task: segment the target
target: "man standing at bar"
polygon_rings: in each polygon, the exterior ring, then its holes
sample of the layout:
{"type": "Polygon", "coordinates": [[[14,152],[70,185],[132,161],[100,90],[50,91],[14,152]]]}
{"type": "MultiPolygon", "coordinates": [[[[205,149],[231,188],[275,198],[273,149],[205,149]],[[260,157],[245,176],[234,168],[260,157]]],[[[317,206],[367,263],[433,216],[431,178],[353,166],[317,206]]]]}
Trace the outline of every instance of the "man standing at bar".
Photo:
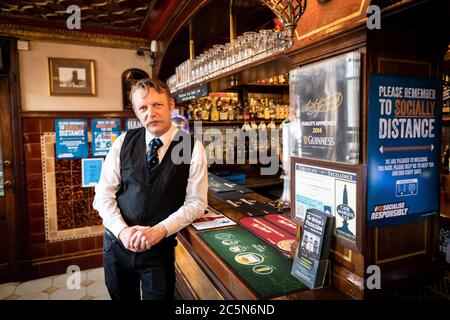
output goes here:
{"type": "Polygon", "coordinates": [[[202,215],[207,205],[207,164],[205,151],[201,142],[195,140],[186,132],[178,129],[172,124],[171,116],[175,103],[166,84],[156,79],[142,79],[133,84],[130,91],[130,96],[135,114],[144,127],[131,130],[116,139],[104,162],[93,205],[102,218],[105,228],[104,255],[105,282],[112,300],[139,300],[142,296],[143,300],[173,298],[175,282],[174,258],[175,236],[177,232],[191,223],[202,215]]]}

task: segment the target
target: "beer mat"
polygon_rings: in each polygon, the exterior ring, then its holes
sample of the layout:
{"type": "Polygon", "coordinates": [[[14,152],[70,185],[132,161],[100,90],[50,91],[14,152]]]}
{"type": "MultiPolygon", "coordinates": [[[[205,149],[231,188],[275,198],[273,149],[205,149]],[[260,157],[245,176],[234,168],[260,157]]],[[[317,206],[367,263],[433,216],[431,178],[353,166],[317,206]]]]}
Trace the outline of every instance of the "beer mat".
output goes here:
{"type": "Polygon", "coordinates": [[[222,227],[236,225],[236,222],[235,222],[222,214],[216,210],[212,209],[213,208],[208,207],[205,211],[204,215],[198,219],[193,222],[192,225],[196,230],[202,230],[222,227]]]}
{"type": "Polygon", "coordinates": [[[271,213],[270,211],[264,210],[267,208],[263,207],[261,209],[261,205],[265,205],[253,199],[240,198],[238,199],[231,199],[224,201],[227,203],[232,207],[237,210],[248,216],[259,216],[271,213]]]}
{"type": "Polygon", "coordinates": [[[273,246],[278,250],[285,254],[289,255],[292,243],[295,241],[295,236],[284,230],[278,227],[269,221],[263,218],[257,217],[247,217],[239,219],[239,223],[244,227],[251,232],[255,234],[265,241],[269,243],[273,246]]]}
{"type": "Polygon", "coordinates": [[[278,227],[286,231],[295,236],[296,234],[296,224],[290,220],[290,216],[289,215],[277,214],[269,214],[263,217],[265,218],[263,219],[267,220],[278,227]]]}
{"type": "Polygon", "coordinates": [[[278,209],[276,207],[266,204],[247,195],[240,194],[239,192],[229,192],[227,193],[216,194],[218,195],[216,196],[223,200],[236,209],[247,215],[252,216],[256,216],[273,213],[278,213],[278,209]]]}
{"type": "Polygon", "coordinates": [[[215,252],[254,292],[260,299],[266,299],[280,296],[306,289],[304,285],[291,275],[292,264],[291,260],[260,239],[243,228],[238,226],[222,230],[212,230],[200,232],[199,235],[215,252]]]}
{"type": "Polygon", "coordinates": [[[213,178],[208,177],[208,188],[213,191],[217,193],[226,192],[231,192],[236,191],[236,188],[231,184],[218,181],[213,178]]]}
{"type": "Polygon", "coordinates": [[[208,173],[208,187],[213,191],[217,193],[228,192],[235,191],[241,193],[247,193],[254,192],[244,186],[239,185],[223,178],[222,178],[210,173],[208,173]]]}

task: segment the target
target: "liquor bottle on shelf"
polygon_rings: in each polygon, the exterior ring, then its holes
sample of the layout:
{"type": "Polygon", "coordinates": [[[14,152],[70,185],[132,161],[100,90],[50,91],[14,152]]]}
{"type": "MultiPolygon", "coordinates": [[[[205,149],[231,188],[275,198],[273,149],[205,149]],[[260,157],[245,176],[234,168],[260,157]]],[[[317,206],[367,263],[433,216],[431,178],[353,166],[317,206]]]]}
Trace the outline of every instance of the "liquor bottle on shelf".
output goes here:
{"type": "Polygon", "coordinates": [[[209,98],[208,98],[202,108],[202,120],[205,121],[209,120],[210,110],[209,112],[210,106],[209,98]]]}
{"type": "Polygon", "coordinates": [[[250,120],[250,112],[248,104],[248,102],[249,101],[245,100],[244,104],[243,113],[242,111],[243,116],[243,120],[246,121],[250,120]]]}
{"type": "Polygon", "coordinates": [[[442,113],[447,115],[450,114],[450,74],[444,74],[443,79],[443,96],[442,113]]]}
{"type": "Polygon", "coordinates": [[[213,105],[211,111],[211,121],[219,121],[219,112],[217,108],[217,105],[213,103],[213,105]]]}
{"type": "Polygon", "coordinates": [[[237,104],[235,111],[235,115],[236,121],[242,121],[243,119],[241,104],[242,103],[238,101],[237,104]]]}
{"type": "Polygon", "coordinates": [[[449,145],[446,145],[443,155],[442,165],[443,171],[443,172],[447,173],[449,172],[449,168],[450,154],[449,145]]]}
{"type": "Polygon", "coordinates": [[[235,120],[235,109],[236,109],[234,101],[233,102],[230,98],[229,103],[228,120],[233,121],[235,120]]]}
{"type": "Polygon", "coordinates": [[[264,119],[264,108],[262,100],[259,98],[258,97],[256,104],[256,111],[257,119],[261,120],[264,119]]]}
{"type": "Polygon", "coordinates": [[[267,103],[267,98],[266,101],[264,108],[264,119],[266,120],[270,120],[271,116],[271,112],[269,103],[267,103]]]}
{"type": "Polygon", "coordinates": [[[219,114],[219,119],[220,121],[224,121],[228,120],[228,104],[226,103],[222,103],[222,104],[218,106],[219,114]]]}

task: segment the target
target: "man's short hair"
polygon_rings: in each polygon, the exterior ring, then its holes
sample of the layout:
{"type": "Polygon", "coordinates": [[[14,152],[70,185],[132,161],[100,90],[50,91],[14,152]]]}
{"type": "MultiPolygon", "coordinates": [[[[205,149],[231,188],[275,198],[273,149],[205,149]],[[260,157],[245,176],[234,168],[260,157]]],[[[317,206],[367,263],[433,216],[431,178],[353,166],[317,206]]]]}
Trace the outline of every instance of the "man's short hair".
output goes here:
{"type": "Polygon", "coordinates": [[[129,94],[129,98],[132,103],[133,103],[132,98],[132,96],[136,90],[141,89],[147,90],[151,88],[153,88],[158,94],[164,93],[168,99],[169,103],[173,98],[171,93],[166,83],[163,82],[158,79],[154,79],[146,78],[145,79],[141,79],[136,81],[132,83],[131,88],[129,94]]]}

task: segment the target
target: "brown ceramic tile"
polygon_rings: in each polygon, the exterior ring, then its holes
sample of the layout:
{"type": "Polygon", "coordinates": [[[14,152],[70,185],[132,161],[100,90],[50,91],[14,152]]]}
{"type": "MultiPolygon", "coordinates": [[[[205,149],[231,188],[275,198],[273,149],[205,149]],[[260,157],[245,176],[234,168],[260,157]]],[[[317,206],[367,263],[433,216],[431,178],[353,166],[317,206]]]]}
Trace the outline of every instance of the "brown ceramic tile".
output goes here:
{"type": "Polygon", "coordinates": [[[57,220],[58,225],[58,229],[59,231],[64,230],[73,229],[74,227],[74,219],[73,215],[64,215],[62,216],[58,215],[57,220]]]}
{"type": "Polygon", "coordinates": [[[28,159],[25,161],[26,169],[26,174],[42,174],[42,164],[41,159],[28,159]]]}
{"type": "Polygon", "coordinates": [[[95,243],[96,249],[102,249],[103,247],[103,239],[104,235],[100,235],[95,237],[95,243]]]}
{"type": "Polygon", "coordinates": [[[72,172],[72,177],[71,175],[72,181],[72,186],[77,186],[81,187],[82,181],[81,172],[72,172]]]}
{"type": "Polygon", "coordinates": [[[87,200],[83,199],[81,200],[74,200],[73,203],[73,210],[74,216],[81,215],[85,215],[89,214],[89,204],[87,200]]]}
{"type": "Polygon", "coordinates": [[[80,250],[94,250],[95,248],[95,238],[93,237],[87,237],[89,238],[84,238],[80,239],[80,250]]]}
{"type": "Polygon", "coordinates": [[[24,133],[40,133],[40,124],[39,119],[23,119],[23,124],[22,129],[24,133]]]}
{"type": "MultiPolygon", "coordinates": [[[[88,200],[88,192],[86,189],[79,186],[76,186],[72,187],[72,196],[74,200],[88,200]]],[[[86,206],[87,210],[85,211],[89,211],[89,208],[87,207],[86,206]]]]}
{"type": "Polygon", "coordinates": [[[56,261],[56,273],[59,274],[66,274],[67,272],[67,268],[72,265],[73,265],[72,260],[71,258],[67,259],[63,259],[56,261]]]}
{"type": "Polygon", "coordinates": [[[76,252],[80,250],[79,239],[72,239],[74,240],[69,240],[63,241],[63,247],[64,253],[71,253],[76,252]]]}
{"type": "Polygon", "coordinates": [[[47,243],[47,250],[48,256],[50,256],[59,255],[63,253],[63,243],[59,241],[57,242],[53,242],[47,243]]]}
{"type": "Polygon", "coordinates": [[[32,234],[40,234],[45,232],[45,224],[44,219],[36,219],[34,220],[30,220],[29,223],[29,233],[32,234]]]}
{"type": "Polygon", "coordinates": [[[89,226],[101,225],[102,224],[102,220],[101,218],[96,211],[89,213],[89,226]]]}
{"type": "Polygon", "coordinates": [[[44,203],[43,189],[34,189],[32,190],[28,190],[27,193],[27,198],[28,204],[37,204],[44,203]]]}
{"type": "Polygon", "coordinates": [[[88,257],[79,257],[77,258],[73,258],[72,260],[72,264],[75,265],[79,266],[81,270],[84,270],[89,269],[89,262],[88,257]]]}
{"type": "Polygon", "coordinates": [[[103,251],[101,251],[97,254],[91,255],[87,258],[89,258],[89,266],[90,268],[94,268],[103,267],[103,251]]]}
{"type": "Polygon", "coordinates": [[[50,262],[48,263],[39,264],[38,266],[40,268],[38,269],[39,277],[40,278],[51,276],[57,274],[56,269],[56,262],[50,262]]]}
{"type": "Polygon", "coordinates": [[[40,143],[40,139],[41,135],[38,133],[24,133],[23,136],[24,143],[40,143]]]}
{"type": "Polygon", "coordinates": [[[70,186],[71,181],[66,181],[67,177],[69,176],[70,179],[70,173],[57,173],[59,172],[55,173],[55,182],[57,187],[66,187],[70,186]]]}
{"type": "Polygon", "coordinates": [[[88,195],[90,199],[91,197],[92,201],[95,196],[95,189],[94,187],[90,187],[85,189],[89,190],[88,191],[88,195]]]}
{"type": "Polygon", "coordinates": [[[56,173],[69,172],[71,171],[71,167],[70,160],[55,160],[55,171],[56,173]]]}
{"type": "MultiPolygon", "coordinates": [[[[78,213],[74,214],[74,227],[76,228],[80,228],[85,227],[90,225],[89,217],[89,213],[87,212],[76,212],[78,213]]],[[[76,202],[78,203],[82,202],[80,201],[81,202],[76,202]]]]}
{"type": "Polygon", "coordinates": [[[28,216],[30,220],[32,219],[36,219],[40,218],[44,219],[44,208],[43,204],[38,204],[34,205],[28,205],[28,216]]]}
{"type": "Polygon", "coordinates": [[[24,146],[24,155],[25,159],[40,159],[41,157],[41,148],[40,143],[25,143],[24,146]]]}
{"type": "Polygon", "coordinates": [[[72,200],[72,191],[70,187],[58,187],[57,186],[56,191],[57,202],[67,201],[72,200]]]}
{"type": "Polygon", "coordinates": [[[39,243],[41,244],[32,244],[31,247],[31,257],[34,258],[38,258],[45,257],[46,255],[46,245],[43,243],[39,243]]]}
{"type": "Polygon", "coordinates": [[[72,172],[81,172],[81,160],[77,159],[78,160],[71,160],[71,166],[72,172]]]}
{"type": "Polygon", "coordinates": [[[39,271],[39,266],[37,265],[32,265],[31,268],[31,275],[27,274],[25,275],[23,274],[18,276],[22,278],[19,280],[25,281],[31,279],[33,279],[40,278],[39,271]]]}
{"type": "Polygon", "coordinates": [[[53,132],[55,131],[54,126],[54,119],[40,119],[40,126],[41,132],[53,132]]]}
{"type": "Polygon", "coordinates": [[[45,238],[45,233],[42,233],[38,234],[34,234],[30,235],[29,240],[30,238],[30,244],[32,245],[34,244],[45,243],[46,239],[45,238]]]}
{"type": "Polygon", "coordinates": [[[70,201],[58,201],[57,204],[57,217],[61,216],[65,216],[69,215],[72,216],[73,214],[73,209],[72,202],[70,201]]]}
{"type": "Polygon", "coordinates": [[[88,198],[88,204],[89,212],[93,214],[98,214],[98,210],[97,212],[93,207],[93,198],[88,198]]]}
{"type": "Polygon", "coordinates": [[[42,175],[40,174],[30,174],[26,176],[26,184],[27,190],[38,189],[42,189],[42,175]]]}

